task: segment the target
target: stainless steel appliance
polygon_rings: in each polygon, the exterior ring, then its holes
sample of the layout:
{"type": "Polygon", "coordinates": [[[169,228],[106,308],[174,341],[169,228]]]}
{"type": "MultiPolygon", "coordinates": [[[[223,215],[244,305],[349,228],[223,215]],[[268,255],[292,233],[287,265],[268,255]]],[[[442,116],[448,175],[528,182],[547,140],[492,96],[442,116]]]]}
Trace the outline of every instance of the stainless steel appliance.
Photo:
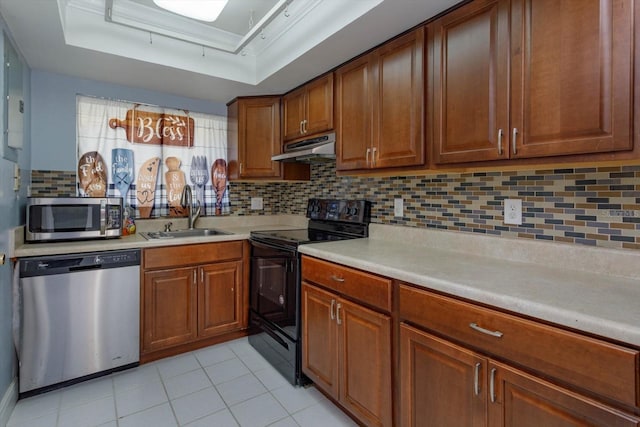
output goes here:
{"type": "Polygon", "coordinates": [[[111,251],[20,259],[20,288],[22,295],[22,315],[19,351],[19,390],[21,395],[32,394],[135,365],[139,360],[139,303],[140,250],[111,251]]]}
{"type": "Polygon", "coordinates": [[[300,141],[296,141],[285,144],[283,154],[272,156],[272,161],[299,162],[312,162],[332,160],[336,157],[335,150],[336,134],[332,132],[327,134],[318,136],[313,138],[300,141]]]}
{"type": "Polygon", "coordinates": [[[25,241],[30,242],[36,242],[104,238],[116,238],[121,236],[123,217],[122,219],[123,203],[122,198],[93,198],[71,197],[47,197],[43,198],[30,198],[27,204],[25,234],[25,241]]]}
{"type": "Polygon", "coordinates": [[[302,385],[309,381],[301,372],[301,312],[301,280],[300,255],[297,249],[299,245],[319,242],[367,237],[370,218],[370,203],[364,200],[341,200],[309,199],[306,216],[310,219],[307,229],[264,231],[251,232],[250,327],[249,343],[264,357],[290,382],[295,385],[302,385]]]}

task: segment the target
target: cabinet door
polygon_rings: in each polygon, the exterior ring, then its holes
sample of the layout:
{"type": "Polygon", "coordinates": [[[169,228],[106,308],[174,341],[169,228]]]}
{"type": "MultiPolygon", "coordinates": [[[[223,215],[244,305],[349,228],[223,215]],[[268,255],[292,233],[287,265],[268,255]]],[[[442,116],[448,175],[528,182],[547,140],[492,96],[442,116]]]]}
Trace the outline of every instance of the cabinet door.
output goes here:
{"type": "Polygon", "coordinates": [[[371,153],[372,123],[372,109],[371,84],[372,74],[370,61],[372,56],[366,55],[347,64],[335,71],[336,85],[336,136],[337,140],[336,153],[336,170],[344,170],[363,169],[368,168],[371,153]]]}
{"type": "Polygon", "coordinates": [[[495,373],[494,402],[489,403],[489,424],[498,427],[544,427],[595,426],[607,427],[614,426],[627,427],[640,425],[640,418],[623,412],[554,385],[510,367],[496,362],[491,362],[488,368],[495,373]]]}
{"type": "Polygon", "coordinates": [[[208,264],[199,268],[200,280],[198,287],[198,333],[200,337],[215,335],[241,328],[243,319],[242,272],[242,261],[208,264]]]}
{"type": "Polygon", "coordinates": [[[434,426],[432,427],[454,425],[458,426],[479,427],[487,425],[486,415],[487,391],[485,391],[487,360],[466,349],[401,323],[400,333],[401,427],[434,426]]]}
{"type": "Polygon", "coordinates": [[[420,28],[386,44],[374,53],[377,65],[374,93],[374,129],[372,153],[372,166],[377,168],[422,165],[424,161],[424,84],[423,62],[424,39],[424,27],[420,28]]]}
{"type": "Polygon", "coordinates": [[[284,141],[292,140],[301,137],[303,134],[303,130],[302,123],[305,118],[305,110],[306,90],[305,86],[284,96],[283,99],[283,137],[284,141]]]}
{"type": "Polygon", "coordinates": [[[302,370],[315,383],[333,398],[338,399],[338,361],[337,338],[337,327],[335,319],[335,311],[337,307],[337,297],[333,294],[303,283],[302,288],[302,370]]]}
{"type": "Polygon", "coordinates": [[[257,98],[239,101],[238,135],[239,141],[239,177],[247,178],[280,177],[280,163],[271,161],[272,156],[281,152],[280,123],[280,103],[279,98],[257,98]]]}
{"type": "Polygon", "coordinates": [[[305,116],[306,122],[304,125],[305,134],[309,135],[333,129],[333,112],[334,108],[333,101],[333,95],[334,85],[333,72],[326,75],[306,85],[307,96],[306,101],[306,112],[305,116]]]}
{"type": "Polygon", "coordinates": [[[143,351],[157,350],[192,341],[197,337],[197,321],[196,317],[197,303],[197,296],[196,269],[192,268],[176,268],[178,269],[144,272],[142,317],[143,321],[143,351]]]}
{"type": "Polygon", "coordinates": [[[634,2],[626,0],[563,0],[514,0],[512,6],[512,35],[511,39],[512,59],[511,83],[512,93],[512,136],[515,128],[516,143],[512,157],[533,157],[614,151],[632,149],[633,49],[634,2]]]}
{"type": "Polygon", "coordinates": [[[431,69],[433,80],[432,91],[429,95],[433,121],[433,154],[435,163],[457,163],[508,158],[507,135],[509,131],[508,53],[509,31],[509,0],[484,0],[473,2],[454,11],[435,21],[428,26],[429,42],[432,53],[431,69]]]}
{"type": "Polygon", "coordinates": [[[336,307],[336,322],[338,329],[340,380],[340,402],[368,426],[392,426],[391,347],[391,320],[389,316],[372,311],[361,306],[341,299],[336,307]]]}

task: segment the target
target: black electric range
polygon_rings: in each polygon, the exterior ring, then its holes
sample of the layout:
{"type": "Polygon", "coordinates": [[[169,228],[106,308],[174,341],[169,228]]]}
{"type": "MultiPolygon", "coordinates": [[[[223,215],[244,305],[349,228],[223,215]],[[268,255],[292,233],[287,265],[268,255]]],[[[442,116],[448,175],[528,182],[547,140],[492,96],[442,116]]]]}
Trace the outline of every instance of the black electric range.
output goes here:
{"type": "Polygon", "coordinates": [[[250,310],[250,331],[249,342],[255,348],[290,382],[295,385],[303,385],[309,380],[301,373],[301,357],[300,298],[301,282],[300,255],[297,249],[298,245],[367,237],[371,208],[370,202],[362,200],[310,199],[307,206],[308,227],[304,229],[257,231],[251,233],[250,310]]]}

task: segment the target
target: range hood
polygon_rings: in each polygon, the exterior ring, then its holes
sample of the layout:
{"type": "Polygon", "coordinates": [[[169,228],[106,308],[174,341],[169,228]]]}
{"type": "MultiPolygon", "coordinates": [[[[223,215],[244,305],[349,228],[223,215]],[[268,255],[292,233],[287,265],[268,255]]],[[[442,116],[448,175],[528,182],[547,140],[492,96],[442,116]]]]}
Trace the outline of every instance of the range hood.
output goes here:
{"type": "Polygon", "coordinates": [[[309,139],[293,142],[285,145],[283,154],[272,156],[271,161],[298,162],[306,163],[327,161],[335,158],[335,145],[336,137],[335,133],[329,133],[309,139]]]}

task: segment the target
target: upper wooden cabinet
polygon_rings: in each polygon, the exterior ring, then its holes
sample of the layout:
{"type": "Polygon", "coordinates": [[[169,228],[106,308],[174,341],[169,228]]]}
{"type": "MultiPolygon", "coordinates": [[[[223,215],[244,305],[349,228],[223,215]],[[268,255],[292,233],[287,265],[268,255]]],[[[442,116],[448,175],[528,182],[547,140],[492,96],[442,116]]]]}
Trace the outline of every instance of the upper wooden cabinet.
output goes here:
{"type": "Polygon", "coordinates": [[[303,137],[307,137],[333,129],[333,100],[334,82],[333,73],[329,73],[283,96],[282,101],[284,142],[303,137]]]}
{"type": "Polygon", "coordinates": [[[430,102],[433,115],[433,152],[435,163],[455,163],[514,158],[525,158],[628,150],[632,148],[633,102],[633,41],[634,4],[625,0],[584,1],[580,0],[478,0],[462,7],[428,25],[429,45],[434,57],[430,63],[433,77],[430,102]]]}
{"type": "Polygon", "coordinates": [[[423,85],[424,76],[423,71],[424,27],[391,41],[368,54],[354,60],[336,70],[336,100],[337,170],[352,170],[423,165],[425,161],[423,107],[424,94],[423,85]]]}
{"type": "Polygon", "coordinates": [[[228,109],[227,114],[228,128],[227,132],[228,142],[228,179],[309,179],[309,166],[298,163],[283,163],[270,160],[272,156],[281,153],[282,145],[280,126],[280,96],[265,96],[261,97],[238,98],[227,105],[228,109]]]}

